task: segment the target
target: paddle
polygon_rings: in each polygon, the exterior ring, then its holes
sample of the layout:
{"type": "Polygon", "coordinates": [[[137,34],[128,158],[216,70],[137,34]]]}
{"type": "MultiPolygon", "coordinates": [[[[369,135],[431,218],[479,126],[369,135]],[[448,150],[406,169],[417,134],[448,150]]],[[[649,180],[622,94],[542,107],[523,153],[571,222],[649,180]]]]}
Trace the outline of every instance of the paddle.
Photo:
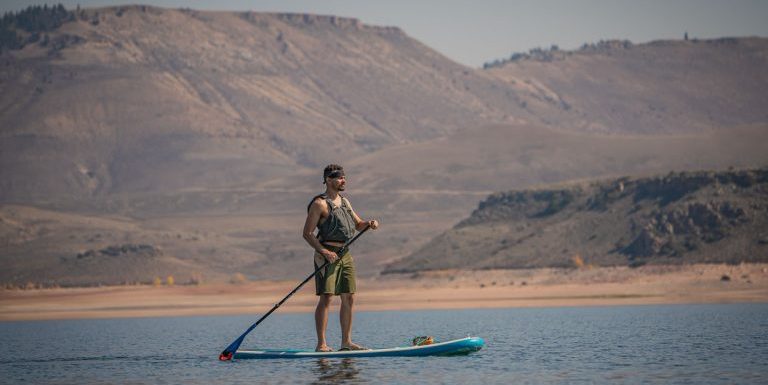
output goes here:
{"type": "MultiPolygon", "coordinates": [[[[225,361],[231,360],[233,356],[243,341],[247,334],[248,334],[265,319],[271,314],[296,292],[313,277],[330,263],[327,259],[324,264],[316,269],[294,289],[268,312],[252,325],[239,337],[229,345],[226,349],[222,351],[218,360],[225,361]]],[[[371,227],[367,226],[355,236],[344,244],[337,253],[339,257],[343,256],[347,248],[358,238],[371,227]]]]}

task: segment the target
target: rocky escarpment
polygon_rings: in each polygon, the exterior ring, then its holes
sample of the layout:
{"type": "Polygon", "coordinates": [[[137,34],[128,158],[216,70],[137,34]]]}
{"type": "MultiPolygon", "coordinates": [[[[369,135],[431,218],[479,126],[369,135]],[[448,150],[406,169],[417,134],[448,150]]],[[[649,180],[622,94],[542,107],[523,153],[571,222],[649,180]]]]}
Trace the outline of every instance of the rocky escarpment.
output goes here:
{"type": "Polygon", "coordinates": [[[700,242],[712,243],[725,238],[732,229],[742,223],[749,221],[744,209],[735,206],[729,202],[710,202],[705,204],[699,203],[690,204],[670,210],[659,212],[645,224],[639,234],[631,244],[621,250],[621,252],[632,257],[650,257],[656,255],[680,255],[686,250],[695,250],[700,242]]]}
{"type": "Polygon", "coordinates": [[[685,172],[645,178],[624,178],[556,189],[511,191],[491,195],[479,205],[472,215],[407,258],[388,267],[387,272],[396,272],[451,268],[515,268],[584,266],[591,265],[626,265],[635,266],[645,264],[717,262],[730,263],[768,261],[768,169],[716,172],[685,172]]]}

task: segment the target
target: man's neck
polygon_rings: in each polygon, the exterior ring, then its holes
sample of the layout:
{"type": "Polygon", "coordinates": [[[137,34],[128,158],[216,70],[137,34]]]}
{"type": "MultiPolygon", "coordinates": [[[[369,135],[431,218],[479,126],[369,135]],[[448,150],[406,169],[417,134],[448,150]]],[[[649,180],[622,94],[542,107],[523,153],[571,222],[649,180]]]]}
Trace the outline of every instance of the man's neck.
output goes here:
{"type": "Polygon", "coordinates": [[[329,199],[334,200],[336,200],[339,196],[339,191],[334,190],[330,189],[326,189],[326,195],[329,199]]]}

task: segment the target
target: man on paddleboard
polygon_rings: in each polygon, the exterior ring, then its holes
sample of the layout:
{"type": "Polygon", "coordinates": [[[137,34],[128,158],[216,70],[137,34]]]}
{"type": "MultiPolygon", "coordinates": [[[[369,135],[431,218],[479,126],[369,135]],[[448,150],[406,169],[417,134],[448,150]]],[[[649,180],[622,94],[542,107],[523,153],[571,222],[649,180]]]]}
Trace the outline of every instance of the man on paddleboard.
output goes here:
{"type": "Polygon", "coordinates": [[[365,348],[352,342],[351,338],[352,316],[355,288],[355,270],[352,256],[348,249],[342,256],[335,253],[359,231],[369,227],[374,230],[378,228],[378,222],[374,220],[363,221],[355,212],[347,199],[339,194],[345,190],[346,181],[343,167],[335,164],[330,164],[323,171],[323,182],[326,186],[326,192],[313,198],[308,207],[308,215],[303,230],[303,237],[315,250],[314,258],[315,270],[327,260],[330,264],[315,275],[316,293],[320,298],[315,312],[315,321],[318,341],[315,351],[333,351],[327,344],[325,336],[330,302],[334,295],[341,296],[340,320],[342,335],[341,350],[360,350],[365,348]],[[317,227],[317,236],[313,233],[317,227]]]}

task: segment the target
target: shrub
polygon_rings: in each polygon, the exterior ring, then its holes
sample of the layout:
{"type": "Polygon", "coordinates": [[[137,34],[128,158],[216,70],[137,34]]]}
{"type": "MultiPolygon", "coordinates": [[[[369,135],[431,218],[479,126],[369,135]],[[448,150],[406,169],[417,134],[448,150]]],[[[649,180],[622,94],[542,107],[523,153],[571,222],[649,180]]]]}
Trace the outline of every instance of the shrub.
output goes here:
{"type": "Polygon", "coordinates": [[[576,254],[571,259],[571,260],[573,264],[576,268],[580,269],[585,267],[585,263],[583,259],[580,255],[576,254]]]}
{"type": "Polygon", "coordinates": [[[187,282],[188,285],[198,285],[202,284],[203,280],[202,275],[201,273],[193,273],[187,282]]]}
{"type": "Polygon", "coordinates": [[[234,273],[230,279],[230,283],[233,284],[243,284],[248,282],[248,279],[241,273],[234,273]]]}

